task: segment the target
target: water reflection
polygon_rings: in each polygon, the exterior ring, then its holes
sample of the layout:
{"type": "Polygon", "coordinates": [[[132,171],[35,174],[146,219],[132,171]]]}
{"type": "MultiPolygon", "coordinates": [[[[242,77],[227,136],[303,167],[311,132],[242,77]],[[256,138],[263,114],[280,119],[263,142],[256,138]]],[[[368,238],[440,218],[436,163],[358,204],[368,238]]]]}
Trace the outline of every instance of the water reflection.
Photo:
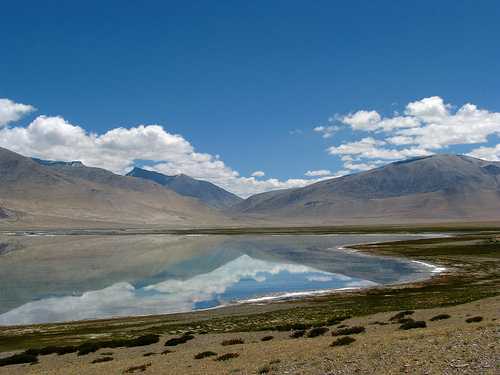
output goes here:
{"type": "Polygon", "coordinates": [[[8,258],[0,258],[0,271],[10,272],[13,277],[2,288],[3,299],[12,306],[0,310],[0,325],[22,324],[182,312],[208,308],[248,300],[263,300],[328,290],[368,286],[399,282],[426,276],[433,270],[423,265],[390,258],[367,256],[359,253],[342,251],[341,247],[355,243],[405,239],[409,236],[344,235],[340,236],[252,236],[192,238],[149,237],[129,239],[117,238],[86,239],[86,244],[93,247],[101,243],[102,252],[92,254],[91,260],[97,265],[101,259],[103,264],[94,277],[86,277],[86,269],[77,272],[89,257],[88,249],[73,238],[63,239],[41,239],[28,243],[29,254],[13,251],[8,258]],[[14,272],[30,256],[40,255],[41,244],[51,246],[52,255],[28,266],[35,272],[35,277],[14,272]],[[18,287],[13,292],[5,287],[9,283],[18,287]],[[16,295],[16,290],[22,291],[21,296],[16,295]],[[16,278],[22,285],[15,284],[16,278]],[[105,263],[111,257],[113,262],[105,263]],[[65,255],[64,262],[59,261],[65,255]]]}
{"type": "Polygon", "coordinates": [[[243,255],[208,273],[201,274],[185,280],[170,279],[159,283],[140,287],[125,282],[117,283],[101,290],[85,292],[80,296],[72,296],[47,298],[25,304],[0,316],[0,324],[6,325],[75,320],[133,315],[145,315],[188,311],[213,307],[237,301],[272,295],[283,296],[291,292],[306,292],[321,289],[333,289],[374,285],[374,282],[322,271],[302,265],[271,262],[252,258],[247,255],[243,255]]]}

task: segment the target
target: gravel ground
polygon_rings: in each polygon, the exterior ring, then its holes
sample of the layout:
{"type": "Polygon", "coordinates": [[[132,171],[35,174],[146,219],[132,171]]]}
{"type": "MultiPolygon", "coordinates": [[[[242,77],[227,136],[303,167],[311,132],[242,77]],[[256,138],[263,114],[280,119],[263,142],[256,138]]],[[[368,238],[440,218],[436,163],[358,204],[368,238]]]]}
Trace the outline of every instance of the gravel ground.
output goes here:
{"type": "MultiPolygon", "coordinates": [[[[499,327],[500,297],[494,297],[458,306],[415,311],[410,318],[426,321],[428,327],[401,331],[398,323],[390,323],[389,318],[398,312],[378,314],[346,320],[342,324],[349,326],[365,326],[366,333],[350,335],[357,340],[348,346],[329,346],[338,337],[332,337],[331,332],[315,338],[290,338],[288,332],[262,332],[197,335],[194,339],[176,347],[170,347],[171,353],[159,354],[168,348],[162,345],[170,336],[162,337],[159,344],[136,348],[122,349],[102,349],[95,353],[79,357],[74,354],[41,356],[38,364],[0,367],[0,374],[45,374],[79,375],[94,374],[122,374],[126,373],[151,374],[256,374],[260,373],[283,374],[500,374],[500,332],[499,327]],[[213,357],[196,360],[193,356],[202,351],[213,351],[219,355],[227,353],[238,353],[239,357],[223,361],[215,361],[213,357]],[[221,341],[234,338],[243,338],[244,344],[222,346],[221,341]],[[477,323],[465,323],[466,318],[480,315],[484,319],[477,323]],[[439,314],[450,314],[450,319],[430,321],[432,317],[439,314]],[[92,364],[94,360],[105,356],[112,357],[112,361],[92,364]],[[261,338],[270,334],[275,338],[262,343],[261,338]]],[[[339,326],[331,326],[329,331],[334,330],[339,326]]]]}

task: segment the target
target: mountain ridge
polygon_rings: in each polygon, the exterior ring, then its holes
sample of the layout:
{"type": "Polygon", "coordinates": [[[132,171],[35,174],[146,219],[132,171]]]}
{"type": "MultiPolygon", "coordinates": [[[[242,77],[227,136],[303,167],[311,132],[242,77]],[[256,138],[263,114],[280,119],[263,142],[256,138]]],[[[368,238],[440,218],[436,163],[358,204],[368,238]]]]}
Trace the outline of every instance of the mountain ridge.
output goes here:
{"type": "Polygon", "coordinates": [[[243,199],[232,193],[214,184],[207,181],[195,179],[189,176],[182,174],[171,176],[163,174],[158,172],[146,170],[135,166],[127,175],[153,181],[171,189],[182,195],[196,198],[210,206],[219,209],[226,209],[242,201],[243,199]]]}
{"type": "Polygon", "coordinates": [[[211,225],[225,221],[225,217],[197,200],[179,195],[173,191],[151,181],[118,175],[104,169],[87,167],[80,163],[53,163],[47,165],[0,147],[0,206],[4,218],[0,223],[6,225],[39,226],[55,226],[66,227],[71,226],[152,225],[188,226],[211,225]]]}
{"type": "Polygon", "coordinates": [[[382,221],[387,218],[436,219],[489,218],[500,219],[500,163],[481,160],[466,156],[441,154],[391,163],[375,169],[318,182],[304,187],[264,193],[252,196],[230,209],[234,214],[259,216],[292,217],[320,221],[365,219],[378,217],[382,221]]]}

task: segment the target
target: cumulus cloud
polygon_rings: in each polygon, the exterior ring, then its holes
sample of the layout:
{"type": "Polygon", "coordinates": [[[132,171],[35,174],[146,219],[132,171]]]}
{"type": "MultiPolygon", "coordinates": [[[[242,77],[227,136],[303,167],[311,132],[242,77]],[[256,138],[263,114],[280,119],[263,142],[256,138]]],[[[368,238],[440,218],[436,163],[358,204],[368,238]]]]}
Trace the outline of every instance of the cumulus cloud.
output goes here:
{"type": "Polygon", "coordinates": [[[378,126],[377,124],[381,121],[381,117],[377,111],[370,111],[362,110],[350,114],[346,116],[341,119],[342,122],[351,126],[355,130],[365,130],[369,131],[376,130],[378,126]]]}
{"type": "Polygon", "coordinates": [[[371,137],[367,137],[357,141],[343,144],[339,146],[333,146],[328,148],[327,150],[330,155],[340,155],[357,156],[358,158],[396,160],[403,158],[420,156],[424,156],[430,153],[424,149],[415,148],[403,149],[404,150],[392,149],[383,147],[388,143],[371,137]]]}
{"type": "Polygon", "coordinates": [[[332,172],[330,170],[322,169],[320,170],[310,170],[305,173],[305,176],[312,177],[321,177],[328,176],[332,175],[332,172]]]}
{"type": "Polygon", "coordinates": [[[265,176],[265,172],[258,170],[260,171],[256,171],[251,174],[251,176],[256,177],[263,177],[265,176]]]}
{"type": "MultiPolygon", "coordinates": [[[[495,135],[500,135],[500,113],[494,112],[479,108],[473,104],[467,103],[457,109],[444,101],[441,97],[435,96],[407,103],[403,115],[395,112],[393,116],[384,117],[374,110],[362,110],[343,116],[336,116],[341,123],[348,126],[355,132],[372,133],[359,140],[328,147],[327,152],[332,155],[340,155],[344,164],[344,168],[348,170],[365,170],[380,164],[384,161],[389,161],[428,155],[448,148],[455,145],[466,145],[486,143],[489,137],[495,135]]],[[[472,151],[470,155],[494,160],[498,159],[498,147],[487,147],[483,146],[472,151]]]]}
{"type": "Polygon", "coordinates": [[[36,110],[33,106],[19,103],[16,103],[11,100],[4,98],[0,98],[0,127],[6,126],[10,123],[18,120],[27,114],[31,113],[36,110]]]}
{"type": "Polygon", "coordinates": [[[45,159],[69,161],[78,160],[89,166],[104,168],[120,174],[126,173],[133,167],[136,160],[149,160],[144,168],[171,175],[183,173],[201,179],[210,181],[243,197],[270,190],[301,187],[316,181],[309,179],[289,179],[284,181],[273,178],[261,179],[264,175],[262,171],[258,171],[250,177],[244,177],[223,162],[218,156],[197,152],[188,140],[180,135],[170,133],[159,125],[140,125],[129,128],[114,128],[102,134],[88,133],[84,128],[70,123],[62,117],[39,116],[26,127],[15,127],[9,126],[0,128],[0,147],[4,147],[24,155],[45,159]]]}
{"type": "Polygon", "coordinates": [[[468,154],[470,156],[482,159],[494,161],[500,161],[500,144],[495,145],[497,146],[489,147],[480,147],[473,150],[468,154]]]}

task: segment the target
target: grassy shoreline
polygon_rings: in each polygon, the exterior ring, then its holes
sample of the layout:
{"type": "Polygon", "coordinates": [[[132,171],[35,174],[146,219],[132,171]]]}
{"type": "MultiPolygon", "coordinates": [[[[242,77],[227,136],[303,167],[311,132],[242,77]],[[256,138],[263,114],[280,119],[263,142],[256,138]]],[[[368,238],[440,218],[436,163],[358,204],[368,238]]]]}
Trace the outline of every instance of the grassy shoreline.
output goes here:
{"type": "MultiPolygon", "coordinates": [[[[259,305],[249,304],[191,313],[156,316],[122,318],[103,320],[10,327],[0,327],[0,352],[57,345],[74,345],[89,341],[128,339],[147,334],[176,334],[185,332],[212,333],[275,330],[286,330],[297,325],[319,326],[330,320],[348,316],[360,316],[386,311],[451,306],[493,296],[500,294],[500,231],[497,227],[481,231],[476,227],[473,233],[465,233],[463,228],[455,230],[461,233],[452,237],[357,245],[355,249],[366,253],[394,256],[423,261],[445,267],[451,271],[425,281],[354,291],[349,291],[321,296],[304,298],[300,300],[259,305]]],[[[272,233],[290,234],[295,228],[289,228],[284,232],[274,228],[272,233]]],[[[316,234],[333,233],[326,228],[316,228],[316,234]]],[[[419,226],[418,231],[428,231],[419,226]]],[[[311,234],[311,228],[307,228],[307,234],[311,234]]]]}

